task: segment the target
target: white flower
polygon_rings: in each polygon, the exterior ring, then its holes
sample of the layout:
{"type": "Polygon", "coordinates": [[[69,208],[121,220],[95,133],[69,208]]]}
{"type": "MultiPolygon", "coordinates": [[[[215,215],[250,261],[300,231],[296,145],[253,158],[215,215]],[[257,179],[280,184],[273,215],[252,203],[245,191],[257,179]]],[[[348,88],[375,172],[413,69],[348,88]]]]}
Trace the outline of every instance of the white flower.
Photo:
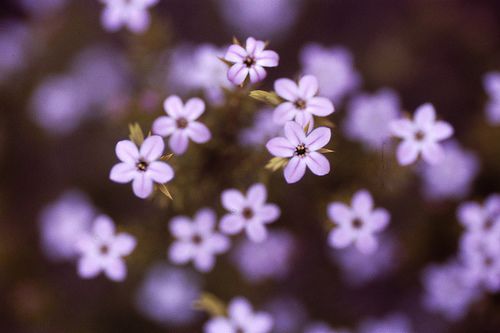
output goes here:
{"type": "Polygon", "coordinates": [[[160,0],[101,0],[106,6],[102,13],[101,20],[102,24],[106,30],[114,32],[126,25],[130,31],[136,33],[142,33],[149,27],[150,21],[150,17],[147,11],[148,8],[157,4],[160,0]]]}
{"type": "Polygon", "coordinates": [[[210,209],[205,208],[198,211],[192,221],[188,218],[184,216],[178,216],[172,219],[169,226],[171,232],[177,239],[171,246],[169,250],[169,257],[172,262],[179,264],[183,264],[192,261],[198,270],[204,272],[210,271],[213,267],[215,263],[215,256],[225,252],[229,249],[230,243],[229,239],[225,236],[215,231],[216,219],[215,213],[210,209]]]}
{"type": "Polygon", "coordinates": [[[270,333],[273,326],[273,319],[269,314],[262,312],[254,313],[250,304],[246,299],[239,297],[232,300],[228,308],[228,317],[215,317],[205,324],[204,329],[204,333],[270,333]]]}
{"type": "Polygon", "coordinates": [[[98,275],[101,271],[105,273],[108,278],[115,281],[124,281],[127,271],[123,257],[128,255],[132,252],[136,245],[136,241],[134,237],[126,233],[115,234],[115,227],[113,222],[108,216],[100,215],[94,222],[91,232],[83,235],[76,243],[76,247],[81,256],[78,262],[78,274],[83,278],[92,278],[98,275]]]}
{"type": "Polygon", "coordinates": [[[162,184],[171,180],[174,176],[174,171],[167,163],[157,160],[162,156],[164,148],[164,142],[160,136],[153,135],[145,139],[139,150],[131,140],[123,140],[117,143],[116,148],[116,154],[121,161],[112,168],[110,174],[110,179],[119,183],[127,183],[132,181],[133,192],[140,198],[146,198],[153,192],[153,182],[162,184]]]}
{"type": "Polygon", "coordinates": [[[245,229],[247,235],[252,241],[261,242],[267,238],[267,232],[265,224],[274,222],[280,215],[280,210],[278,206],[274,204],[266,204],[267,192],[263,184],[258,183],[251,186],[248,190],[245,197],[240,191],[233,189],[229,189],[224,191],[221,196],[222,204],[230,213],[223,216],[220,223],[220,227],[223,232],[227,234],[236,234],[245,229]]]}
{"type": "Polygon", "coordinates": [[[416,161],[421,153],[423,158],[426,162],[433,164],[440,162],[443,157],[444,153],[442,148],[438,142],[451,137],[453,133],[453,128],[447,122],[441,121],[436,121],[436,115],[434,107],[429,102],[417,108],[413,121],[408,119],[403,119],[395,120],[390,123],[390,128],[393,135],[403,140],[399,145],[397,151],[397,159],[401,165],[408,165],[416,161]]]}

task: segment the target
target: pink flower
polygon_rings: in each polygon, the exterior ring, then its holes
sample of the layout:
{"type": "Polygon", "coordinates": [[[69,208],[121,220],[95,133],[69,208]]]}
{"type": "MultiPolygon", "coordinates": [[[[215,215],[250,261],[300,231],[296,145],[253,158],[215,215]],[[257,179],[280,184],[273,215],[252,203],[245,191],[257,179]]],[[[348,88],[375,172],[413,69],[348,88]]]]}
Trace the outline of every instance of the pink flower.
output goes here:
{"type": "Polygon", "coordinates": [[[150,22],[150,18],[147,10],[148,8],[157,4],[159,0],[101,0],[106,6],[102,13],[101,20],[102,24],[106,30],[113,32],[119,30],[122,26],[127,26],[129,30],[135,33],[143,33],[149,26],[150,22]]]}
{"type": "Polygon", "coordinates": [[[313,122],[313,116],[324,117],[334,113],[334,107],[332,103],[329,99],[322,97],[317,97],[318,89],[318,82],[315,76],[307,75],[300,79],[298,84],[291,80],[284,78],[276,80],[274,84],[274,89],[279,96],[287,101],[281,104],[274,110],[273,119],[277,124],[283,124],[289,121],[294,120],[304,127],[308,123],[312,128],[313,122]]]}
{"type": "Polygon", "coordinates": [[[329,244],[335,248],[344,248],[354,243],[360,252],[367,254],[373,253],[378,248],[378,242],[374,235],[386,228],[390,219],[389,213],[383,208],[373,208],[373,200],[369,192],[365,190],[360,190],[352,198],[351,207],[339,202],[335,202],[330,204],[327,209],[329,217],[337,226],[330,232],[329,239],[329,244]]]}
{"type": "Polygon", "coordinates": [[[253,242],[263,242],[267,237],[267,231],[264,225],[274,222],[280,215],[280,210],[278,206],[274,204],[266,204],[267,192],[263,184],[258,183],[251,186],[248,190],[245,197],[240,191],[233,189],[229,189],[224,191],[221,196],[222,204],[230,213],[222,217],[220,224],[220,228],[224,233],[232,235],[241,232],[244,228],[247,235],[253,242]]]}
{"type": "Polygon", "coordinates": [[[216,223],[216,217],[214,212],[210,209],[200,209],[197,213],[192,221],[184,216],[178,216],[172,219],[169,226],[171,232],[177,239],[172,245],[169,250],[169,256],[170,260],[179,264],[183,264],[193,260],[195,266],[199,271],[206,272],[210,271],[213,267],[215,263],[215,255],[223,253],[229,249],[230,243],[228,238],[214,230],[216,223]]]}
{"type": "Polygon", "coordinates": [[[162,116],[156,119],[152,127],[153,133],[165,137],[170,135],[169,144],[172,151],[177,154],[181,155],[188,149],[189,139],[197,143],[204,143],[211,139],[211,134],[208,128],[200,122],[196,121],[205,111],[205,104],[201,99],[197,98],[189,99],[185,105],[179,97],[174,95],[167,98],[164,103],[164,109],[168,116],[162,116]]]}
{"type": "Polygon", "coordinates": [[[134,237],[126,233],[115,234],[115,227],[113,221],[107,216],[102,215],[97,217],[93,225],[91,232],[83,234],[77,242],[76,247],[81,256],[78,262],[78,274],[83,278],[92,278],[98,275],[102,270],[109,279],[116,281],[124,281],[127,272],[123,257],[128,255],[132,252],[136,245],[136,241],[134,237]]]}
{"type": "Polygon", "coordinates": [[[436,121],[436,116],[434,107],[429,102],[417,108],[413,121],[408,119],[393,120],[390,124],[390,128],[393,135],[403,140],[399,145],[397,151],[397,159],[401,165],[408,165],[416,161],[419,155],[422,154],[423,159],[430,164],[435,164],[441,161],[444,155],[443,149],[438,142],[451,137],[453,133],[453,129],[451,125],[443,121],[436,121]]]}
{"type": "Polygon", "coordinates": [[[140,198],[146,198],[153,192],[153,182],[163,184],[174,178],[174,171],[167,163],[157,160],[162,156],[164,149],[164,142],[160,136],[153,135],[145,139],[139,150],[131,140],[123,140],[117,143],[115,151],[117,156],[122,162],[117,164],[111,169],[110,176],[110,180],[120,183],[127,183],[131,181],[134,194],[140,198]]]}
{"type": "Polygon", "coordinates": [[[273,319],[269,314],[262,312],[254,312],[250,303],[246,299],[239,297],[232,300],[228,308],[228,317],[215,317],[205,324],[204,329],[204,333],[270,333],[273,326],[273,319]]]}
{"type": "Polygon", "coordinates": [[[269,152],[277,157],[290,158],[290,159],[284,170],[284,175],[287,183],[294,183],[300,180],[304,176],[307,166],[315,175],[322,176],[328,174],[330,170],[329,160],[317,151],[323,147],[330,141],[331,135],[331,130],[326,127],[318,127],[306,135],[303,128],[296,122],[291,121],[286,123],[284,127],[285,137],[277,137],[270,140],[266,145],[269,152]]]}
{"type": "Polygon", "coordinates": [[[266,46],[265,42],[257,40],[250,36],[246,41],[246,47],[244,48],[238,44],[234,44],[229,47],[224,58],[233,64],[228,71],[227,76],[232,83],[236,85],[242,85],[248,75],[252,84],[263,80],[267,74],[264,67],[278,67],[279,57],[276,52],[269,50],[264,50],[266,46]]]}

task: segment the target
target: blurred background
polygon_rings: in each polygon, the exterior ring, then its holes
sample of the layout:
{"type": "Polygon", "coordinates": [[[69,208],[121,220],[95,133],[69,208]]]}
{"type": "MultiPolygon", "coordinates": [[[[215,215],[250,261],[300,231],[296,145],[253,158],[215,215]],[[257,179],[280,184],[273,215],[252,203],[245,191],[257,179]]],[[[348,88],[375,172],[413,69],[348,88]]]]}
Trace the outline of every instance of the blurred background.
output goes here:
{"type": "Polygon", "coordinates": [[[484,112],[489,97],[483,85],[483,74],[500,68],[500,2],[493,0],[401,0],[395,1],[301,0],[163,0],[149,9],[151,24],[144,34],[134,34],[126,29],[108,33],[99,22],[103,3],[88,0],[6,0],[0,6],[0,241],[0,333],[62,332],[201,332],[207,316],[190,308],[201,291],[209,291],[225,302],[238,295],[246,296],[256,308],[272,313],[275,319],[275,333],[303,332],[309,323],[318,322],[361,331],[378,320],[400,321],[414,332],[500,332],[500,299],[490,292],[468,306],[461,318],[451,320],[426,308],[424,274],[429,265],[445,263],[456,254],[462,229],[456,219],[456,207],[464,200],[482,201],[500,188],[500,130],[484,112]],[[280,174],[263,169],[270,156],[263,146],[276,129],[268,127],[265,106],[231,87],[225,77],[225,66],[218,59],[234,35],[243,41],[248,35],[270,41],[269,48],[280,53],[280,66],[268,71],[269,77],[257,88],[271,90],[273,81],[281,77],[294,78],[305,72],[318,73],[321,93],[333,100],[337,111],[329,118],[335,125],[329,158],[333,171],[325,177],[306,176],[299,184],[287,185],[280,174]],[[212,140],[203,145],[191,145],[187,154],[171,159],[177,175],[168,187],[175,199],[171,202],[159,196],[143,201],[134,196],[129,186],[110,182],[109,171],[116,162],[115,143],[128,137],[128,123],[137,121],[147,132],[155,118],[163,114],[162,101],[171,94],[202,97],[208,105],[202,121],[212,130],[212,140]],[[229,187],[244,190],[257,181],[267,184],[269,201],[279,205],[283,214],[270,228],[270,238],[263,245],[250,244],[243,235],[233,239],[231,251],[218,258],[216,268],[208,274],[197,273],[190,265],[176,266],[168,262],[166,252],[172,240],[166,224],[175,215],[193,215],[200,207],[213,207],[221,217],[220,193],[229,187]],[[410,112],[425,102],[433,103],[439,116],[454,125],[458,163],[453,159],[444,170],[429,170],[422,166],[400,167],[394,159],[394,147],[389,139],[374,146],[361,127],[350,128],[355,108],[369,96],[381,93],[381,109],[393,109],[396,114],[410,112]],[[114,283],[101,276],[91,280],[79,279],[70,249],[74,228],[84,228],[95,213],[107,213],[120,229],[138,237],[138,246],[127,259],[128,275],[124,283],[114,283]],[[364,187],[372,193],[377,207],[385,207],[391,214],[391,223],[381,237],[381,247],[374,258],[365,258],[354,251],[330,249],[326,240],[330,226],[325,208],[331,201],[349,202],[353,193],[364,187]]]}

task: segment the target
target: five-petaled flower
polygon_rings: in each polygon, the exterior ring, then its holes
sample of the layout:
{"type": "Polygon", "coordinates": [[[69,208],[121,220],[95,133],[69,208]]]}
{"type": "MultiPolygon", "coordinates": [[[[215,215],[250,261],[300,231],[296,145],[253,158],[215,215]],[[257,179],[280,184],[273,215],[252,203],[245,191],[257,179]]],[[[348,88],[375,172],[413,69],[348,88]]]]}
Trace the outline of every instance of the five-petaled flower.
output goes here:
{"type": "Polygon", "coordinates": [[[178,216],[172,219],[169,226],[171,232],[177,239],[171,246],[169,250],[169,257],[172,262],[179,264],[184,264],[192,260],[194,265],[199,271],[206,272],[210,271],[213,267],[215,263],[215,256],[225,252],[229,249],[230,243],[228,238],[215,230],[216,220],[215,213],[210,209],[205,208],[198,211],[192,221],[188,217],[182,216],[178,216]]]}
{"type": "Polygon", "coordinates": [[[373,200],[369,192],[365,190],[359,190],[352,198],[351,207],[339,202],[335,202],[330,204],[327,209],[328,216],[336,225],[329,235],[329,244],[335,248],[344,248],[354,243],[358,250],[363,253],[368,254],[372,253],[378,248],[378,242],[374,235],[384,229],[388,224],[390,219],[390,215],[384,208],[373,208],[373,200]]]}
{"type": "Polygon", "coordinates": [[[140,198],[146,198],[153,192],[153,182],[162,184],[171,180],[174,176],[174,172],[170,165],[165,162],[157,160],[162,156],[164,149],[164,144],[163,139],[159,136],[154,135],[145,139],[139,150],[131,140],[123,140],[118,142],[115,149],[117,157],[122,161],[116,165],[111,169],[110,176],[110,180],[120,183],[127,183],[132,181],[133,192],[140,198]]]}
{"type": "Polygon", "coordinates": [[[436,117],[435,110],[432,104],[426,103],[417,108],[413,121],[408,119],[403,119],[393,120],[390,124],[390,128],[393,135],[403,140],[399,145],[397,149],[397,159],[401,165],[408,165],[416,161],[419,155],[422,154],[423,159],[431,164],[439,163],[444,154],[443,149],[438,142],[446,139],[452,136],[453,132],[453,128],[449,123],[442,121],[436,121],[436,117]]]}
{"type": "Polygon", "coordinates": [[[284,170],[284,174],[285,178],[288,183],[294,183],[300,180],[305,173],[307,166],[315,175],[322,176],[328,174],[330,170],[330,164],[327,158],[317,151],[325,146],[330,140],[331,136],[331,130],[326,127],[319,127],[313,130],[307,135],[302,127],[296,122],[290,121],[285,124],[284,129],[285,137],[276,137],[267,142],[266,146],[269,152],[277,157],[290,158],[284,170]]]}
{"type": "Polygon", "coordinates": [[[245,195],[236,189],[229,189],[224,191],[221,196],[222,204],[230,213],[222,217],[220,224],[220,229],[227,234],[236,234],[245,229],[246,233],[250,240],[257,242],[263,242],[267,237],[267,232],[265,224],[274,222],[280,215],[280,210],[277,205],[266,203],[267,193],[265,185],[258,183],[251,186],[245,195]]]}
{"type": "Polygon", "coordinates": [[[322,97],[317,97],[318,89],[318,80],[313,75],[306,75],[299,80],[298,84],[291,80],[284,78],[276,80],[274,84],[274,89],[276,93],[286,101],[280,104],[275,110],[273,116],[273,120],[279,124],[283,124],[289,121],[294,120],[303,126],[309,125],[311,128],[313,125],[313,116],[324,117],[334,113],[334,107],[332,103],[329,99],[322,97]]]}
{"type": "Polygon", "coordinates": [[[204,333],[270,333],[273,326],[273,318],[268,314],[264,312],[254,312],[250,303],[245,298],[237,297],[231,301],[228,307],[228,318],[219,316],[212,319],[204,325],[204,333]]]}
{"type": "Polygon", "coordinates": [[[263,80],[267,74],[264,67],[278,67],[279,57],[276,52],[269,50],[265,50],[266,42],[257,40],[252,37],[247,38],[245,48],[237,44],[234,44],[229,47],[224,57],[225,60],[232,63],[232,65],[229,69],[227,75],[229,81],[236,85],[242,85],[248,75],[251,82],[254,83],[263,80]]]}
{"type": "Polygon", "coordinates": [[[156,119],[152,127],[153,133],[165,137],[170,135],[169,144],[172,151],[177,154],[183,154],[188,148],[189,139],[197,143],[204,143],[211,139],[211,134],[208,128],[200,122],[196,121],[205,111],[205,104],[201,99],[197,98],[189,99],[185,105],[179,97],[174,95],[166,99],[164,103],[164,109],[168,116],[162,116],[156,119]]]}
{"type": "Polygon", "coordinates": [[[127,233],[121,233],[115,234],[115,226],[112,220],[106,216],[102,215],[97,217],[90,232],[82,235],[75,244],[77,251],[81,256],[78,262],[78,274],[83,278],[92,278],[98,275],[102,270],[109,279],[116,281],[122,281],[126,278],[127,271],[125,263],[122,257],[129,255],[134,249],[136,245],[136,239],[127,233]]]}
{"type": "Polygon", "coordinates": [[[118,30],[124,26],[127,26],[129,30],[135,33],[142,33],[149,27],[150,21],[150,17],[147,11],[148,8],[157,4],[159,0],[101,0],[106,6],[102,12],[101,21],[105,29],[113,32],[118,30]]]}

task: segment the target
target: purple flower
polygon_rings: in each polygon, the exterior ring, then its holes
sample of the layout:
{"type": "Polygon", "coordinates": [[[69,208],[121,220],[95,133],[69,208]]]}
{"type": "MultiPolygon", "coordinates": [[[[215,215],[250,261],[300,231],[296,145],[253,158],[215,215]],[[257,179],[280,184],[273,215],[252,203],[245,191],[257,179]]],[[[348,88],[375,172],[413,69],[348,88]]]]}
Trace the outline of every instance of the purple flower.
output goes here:
{"type": "Polygon", "coordinates": [[[78,262],[78,274],[83,278],[92,278],[98,275],[102,270],[109,279],[115,281],[124,281],[127,271],[123,257],[128,255],[132,252],[136,245],[136,241],[134,237],[126,233],[115,234],[115,226],[112,220],[108,216],[100,215],[94,222],[91,232],[80,237],[76,244],[77,250],[81,256],[78,262]]]}
{"type": "Polygon", "coordinates": [[[264,80],[267,74],[264,67],[278,67],[279,57],[276,52],[269,50],[264,50],[266,46],[266,42],[257,40],[252,37],[247,38],[245,48],[236,44],[231,45],[227,51],[224,59],[234,64],[228,69],[227,77],[234,85],[242,85],[248,75],[251,82],[254,83],[264,80]]]}
{"type": "Polygon", "coordinates": [[[359,141],[367,148],[373,150],[382,148],[382,146],[391,135],[389,127],[389,123],[399,117],[400,110],[399,99],[397,95],[393,90],[387,89],[382,89],[371,95],[365,94],[356,95],[349,103],[347,116],[343,128],[345,133],[350,139],[359,141]]]}
{"type": "Polygon", "coordinates": [[[322,97],[317,97],[318,89],[318,81],[313,75],[306,75],[300,79],[298,84],[289,79],[283,78],[275,81],[274,86],[276,93],[286,101],[280,104],[275,110],[273,116],[273,120],[279,124],[284,124],[288,121],[294,120],[303,126],[309,125],[313,127],[313,116],[324,117],[334,113],[334,107],[332,103],[329,99],[322,97]]]}
{"type": "Polygon", "coordinates": [[[196,121],[205,111],[205,103],[199,98],[190,98],[185,105],[179,97],[174,95],[167,98],[164,103],[164,109],[168,116],[161,116],[155,120],[152,127],[153,133],[165,137],[170,135],[169,144],[172,151],[177,154],[181,155],[188,149],[189,139],[197,143],[204,143],[211,139],[211,134],[208,128],[200,122],[196,121]]]}
{"type": "Polygon", "coordinates": [[[33,47],[34,43],[32,33],[27,26],[19,22],[7,20],[5,21],[0,21],[0,84],[6,82],[9,77],[22,69],[26,66],[29,59],[33,53],[33,47]]]}
{"type": "Polygon", "coordinates": [[[148,8],[157,4],[159,0],[101,0],[106,6],[102,13],[101,20],[102,24],[107,31],[115,32],[124,26],[127,26],[130,31],[134,33],[142,33],[149,27],[150,21],[150,17],[147,11],[148,8]]]}
{"type": "Polygon", "coordinates": [[[204,329],[204,333],[270,333],[273,326],[273,319],[269,314],[262,312],[254,312],[250,303],[245,299],[241,297],[237,297],[231,301],[228,307],[228,317],[215,317],[205,324],[204,329]]]}
{"type": "Polygon", "coordinates": [[[303,73],[314,75],[318,80],[323,95],[331,99],[335,104],[339,103],[345,95],[359,86],[361,80],[353,65],[352,56],[348,50],[342,47],[337,47],[325,48],[318,44],[311,43],[304,46],[301,52],[300,57],[303,73]]]}
{"type": "Polygon", "coordinates": [[[453,133],[453,128],[447,122],[441,121],[436,121],[436,115],[434,107],[430,103],[426,103],[417,108],[413,121],[408,119],[393,120],[390,124],[391,131],[393,135],[403,140],[399,145],[397,151],[397,159],[401,165],[409,165],[416,161],[419,155],[422,154],[423,159],[430,164],[435,164],[441,161],[444,157],[444,153],[442,148],[438,142],[451,137],[453,133]]]}
{"type": "Polygon", "coordinates": [[[307,166],[315,175],[322,176],[328,174],[330,170],[329,160],[317,151],[323,147],[330,141],[331,135],[331,130],[326,127],[318,127],[306,135],[302,126],[295,122],[291,121],[285,124],[284,129],[285,137],[277,137],[270,140],[266,145],[269,152],[275,156],[285,158],[290,158],[284,170],[284,175],[287,183],[294,183],[300,180],[304,176],[307,166]]]}
{"type": "Polygon", "coordinates": [[[496,221],[498,217],[500,217],[500,194],[493,194],[488,197],[483,205],[476,202],[466,202],[461,204],[458,208],[457,213],[457,217],[459,221],[466,229],[469,233],[477,233],[484,236],[489,233],[493,229],[500,227],[500,226],[496,226],[496,221]]]}
{"type": "Polygon", "coordinates": [[[403,314],[395,313],[397,314],[392,314],[381,319],[367,319],[362,322],[359,328],[358,332],[361,333],[409,333],[413,332],[411,327],[410,322],[407,316],[403,314]]]}
{"type": "Polygon", "coordinates": [[[430,199],[461,198],[465,196],[469,191],[471,183],[474,179],[478,172],[479,166],[478,158],[473,152],[464,150],[455,142],[444,143],[444,156],[441,162],[437,164],[424,164],[419,171],[423,182],[423,190],[426,197],[430,199]]]}
{"type": "Polygon", "coordinates": [[[280,295],[274,297],[263,306],[263,310],[270,314],[273,319],[273,333],[296,333],[301,332],[300,328],[303,326],[307,318],[307,313],[305,307],[295,298],[289,295],[280,295]]]}
{"type": "Polygon", "coordinates": [[[379,232],[386,228],[390,219],[389,213],[384,208],[374,208],[372,196],[367,190],[359,190],[352,198],[351,207],[339,202],[329,204],[327,210],[329,218],[337,225],[330,233],[328,243],[335,248],[344,248],[354,243],[359,251],[366,254],[374,253],[378,246],[378,242],[374,234],[379,232]]]}
{"type": "Polygon", "coordinates": [[[172,262],[179,264],[184,264],[192,260],[194,265],[199,271],[206,272],[210,271],[213,267],[215,263],[215,256],[225,252],[229,249],[230,243],[229,239],[223,235],[215,231],[216,219],[215,213],[210,209],[205,208],[198,211],[192,221],[188,218],[184,216],[178,216],[172,219],[169,225],[170,231],[177,239],[171,246],[169,250],[169,257],[172,262]]]}
{"type": "Polygon", "coordinates": [[[487,119],[491,125],[500,125],[500,72],[489,72],[484,76],[483,80],[483,84],[490,98],[486,106],[486,113],[487,119]]]}
{"type": "Polygon", "coordinates": [[[160,136],[153,135],[145,139],[139,150],[132,141],[127,140],[123,140],[117,143],[115,151],[117,156],[121,162],[117,164],[111,169],[110,176],[110,180],[120,183],[127,183],[132,181],[132,186],[134,194],[140,198],[146,198],[153,192],[153,182],[162,184],[167,182],[174,178],[174,171],[167,163],[157,160],[162,156],[164,149],[164,142],[160,136]]]}
{"type": "Polygon", "coordinates": [[[223,216],[220,222],[220,229],[227,234],[233,235],[238,233],[245,229],[247,235],[253,242],[263,242],[267,237],[267,231],[265,225],[274,222],[280,215],[280,210],[278,206],[274,204],[270,204],[266,203],[267,195],[267,190],[263,184],[258,183],[251,186],[245,195],[236,189],[229,189],[222,192],[221,199],[223,207],[231,213],[223,216]]]}

